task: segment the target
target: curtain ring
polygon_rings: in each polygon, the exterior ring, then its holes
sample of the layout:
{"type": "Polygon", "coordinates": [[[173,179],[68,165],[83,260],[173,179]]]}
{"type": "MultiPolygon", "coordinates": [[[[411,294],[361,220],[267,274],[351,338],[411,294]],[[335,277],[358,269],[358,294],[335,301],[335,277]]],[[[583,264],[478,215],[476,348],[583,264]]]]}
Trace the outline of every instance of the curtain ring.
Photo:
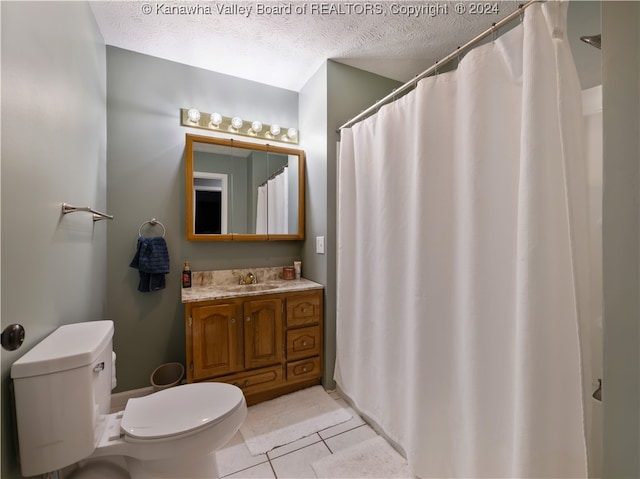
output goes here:
{"type": "Polygon", "coordinates": [[[434,76],[437,77],[439,72],[438,71],[438,63],[440,62],[436,61],[436,63],[434,65],[434,76]]]}
{"type": "Polygon", "coordinates": [[[493,23],[491,27],[492,33],[492,41],[495,42],[497,38],[498,34],[498,30],[496,27],[496,23],[493,23]]]}
{"type": "Polygon", "coordinates": [[[461,49],[459,45],[457,48],[457,62],[459,67],[461,60],[461,55],[460,57],[461,49]]]}
{"type": "Polygon", "coordinates": [[[377,114],[380,110],[382,106],[384,106],[383,102],[382,104],[382,99],[377,101],[376,101],[374,105],[375,107],[375,111],[377,114]]]}
{"type": "Polygon", "coordinates": [[[519,8],[520,12],[519,13],[520,23],[522,23],[524,19],[524,5],[522,4],[520,4],[518,8],[519,8]]]}

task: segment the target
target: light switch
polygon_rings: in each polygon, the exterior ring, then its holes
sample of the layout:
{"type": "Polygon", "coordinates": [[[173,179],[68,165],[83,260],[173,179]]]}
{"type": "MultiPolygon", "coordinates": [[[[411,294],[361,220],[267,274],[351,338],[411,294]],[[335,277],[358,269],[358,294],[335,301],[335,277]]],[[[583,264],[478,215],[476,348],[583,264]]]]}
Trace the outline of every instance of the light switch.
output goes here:
{"type": "Polygon", "coordinates": [[[325,240],[324,236],[320,236],[316,237],[316,253],[319,254],[324,254],[325,252],[325,244],[324,240],[325,240]]]}

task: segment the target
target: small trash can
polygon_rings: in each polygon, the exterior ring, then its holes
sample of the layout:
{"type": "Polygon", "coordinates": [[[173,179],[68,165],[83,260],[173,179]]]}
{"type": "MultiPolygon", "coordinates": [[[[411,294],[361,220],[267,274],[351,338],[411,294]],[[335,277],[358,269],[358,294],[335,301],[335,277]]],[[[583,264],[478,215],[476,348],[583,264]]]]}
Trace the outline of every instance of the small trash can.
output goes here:
{"type": "Polygon", "coordinates": [[[171,363],[166,363],[161,365],[154,370],[151,375],[150,380],[155,391],[161,390],[178,385],[180,382],[184,374],[184,368],[182,364],[178,362],[171,363]]]}

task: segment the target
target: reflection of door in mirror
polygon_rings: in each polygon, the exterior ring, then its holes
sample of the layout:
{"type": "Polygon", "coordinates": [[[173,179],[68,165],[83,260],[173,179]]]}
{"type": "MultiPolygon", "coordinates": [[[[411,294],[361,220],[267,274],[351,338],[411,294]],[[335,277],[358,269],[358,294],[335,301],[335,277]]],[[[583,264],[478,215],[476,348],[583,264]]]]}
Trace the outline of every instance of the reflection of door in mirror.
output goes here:
{"type": "MultiPolygon", "coordinates": [[[[196,175],[214,177],[227,177],[226,193],[220,201],[224,200],[227,219],[227,225],[224,232],[219,234],[235,233],[240,234],[254,234],[253,227],[248,220],[248,207],[250,203],[247,196],[247,179],[251,174],[252,170],[261,167],[252,165],[266,163],[266,153],[258,152],[263,158],[254,159],[251,150],[196,143],[193,154],[193,190],[198,188],[196,175]]],[[[203,214],[199,210],[199,204],[194,201],[194,217],[196,221],[203,214]]],[[[217,234],[212,232],[195,231],[195,234],[217,234]]]]}
{"type": "Polygon", "coordinates": [[[198,172],[194,172],[193,177],[193,189],[195,210],[194,221],[194,228],[195,234],[227,234],[228,204],[228,175],[218,173],[198,172]]]}

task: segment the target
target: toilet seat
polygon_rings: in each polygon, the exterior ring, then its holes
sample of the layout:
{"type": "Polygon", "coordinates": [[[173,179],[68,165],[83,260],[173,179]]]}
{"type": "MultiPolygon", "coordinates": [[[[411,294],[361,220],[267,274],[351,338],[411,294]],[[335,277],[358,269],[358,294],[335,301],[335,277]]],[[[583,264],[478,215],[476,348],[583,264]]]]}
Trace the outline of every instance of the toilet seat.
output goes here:
{"type": "Polygon", "coordinates": [[[159,439],[190,434],[206,427],[212,426],[224,420],[244,404],[244,397],[242,391],[237,387],[224,383],[209,382],[182,385],[157,392],[147,396],[129,399],[123,415],[120,427],[123,434],[133,439],[142,440],[159,439]]]}

